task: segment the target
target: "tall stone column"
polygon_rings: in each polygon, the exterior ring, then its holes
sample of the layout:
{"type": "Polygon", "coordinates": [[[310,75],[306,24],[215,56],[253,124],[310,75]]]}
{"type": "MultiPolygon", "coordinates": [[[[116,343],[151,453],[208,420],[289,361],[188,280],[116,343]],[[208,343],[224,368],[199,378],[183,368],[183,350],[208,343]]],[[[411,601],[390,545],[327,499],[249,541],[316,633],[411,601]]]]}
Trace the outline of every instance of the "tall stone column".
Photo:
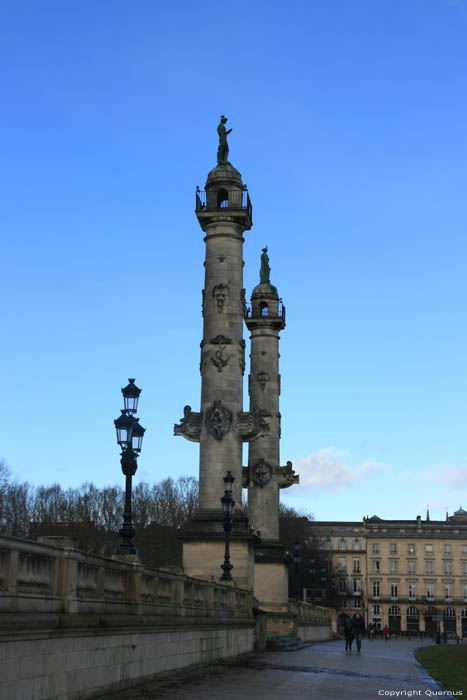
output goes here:
{"type": "Polygon", "coordinates": [[[285,467],[280,467],[280,451],[281,417],[279,410],[281,379],[279,372],[279,333],[285,328],[285,309],[278,295],[276,287],[271,284],[269,278],[270,271],[267,249],[263,249],[259,286],[253,290],[250,309],[246,318],[246,324],[251,333],[251,368],[249,380],[250,412],[263,411],[270,415],[270,431],[249,444],[248,464],[244,476],[244,485],[248,487],[248,503],[250,522],[256,531],[260,533],[261,541],[256,545],[255,558],[255,581],[254,592],[262,608],[271,611],[280,611],[286,608],[288,600],[288,566],[283,547],[279,541],[279,490],[299,482],[289,461],[285,467]]]}
{"type": "Polygon", "coordinates": [[[200,443],[199,482],[200,494],[198,511],[182,535],[184,569],[189,575],[219,579],[224,555],[224,534],[220,498],[223,494],[223,478],[229,469],[235,478],[233,496],[237,506],[231,536],[231,561],[233,565],[232,576],[238,585],[252,586],[254,570],[252,544],[255,538],[249,532],[247,517],[241,505],[242,495],[242,443],[255,437],[269,428],[264,416],[243,412],[243,377],[245,366],[245,343],[243,339],[244,296],[243,281],[243,233],[252,227],[252,211],[249,197],[239,172],[228,163],[221,163],[208,174],[205,192],[196,191],[196,213],[200,226],[206,235],[205,282],[203,293],[203,338],[201,342],[201,409],[198,414],[186,405],[181,423],[175,426],[175,434],[200,443]]]}

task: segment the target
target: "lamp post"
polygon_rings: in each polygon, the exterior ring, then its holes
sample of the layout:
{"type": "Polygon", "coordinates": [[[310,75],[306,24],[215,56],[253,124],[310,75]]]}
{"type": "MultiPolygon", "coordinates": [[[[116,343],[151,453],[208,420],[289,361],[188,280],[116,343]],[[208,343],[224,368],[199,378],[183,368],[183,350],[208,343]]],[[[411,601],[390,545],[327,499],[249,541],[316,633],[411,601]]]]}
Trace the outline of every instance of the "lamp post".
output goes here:
{"type": "Polygon", "coordinates": [[[121,456],[121,465],[122,471],[126,478],[125,487],[125,499],[123,525],[119,532],[122,539],[116,553],[120,555],[133,554],[138,554],[133,541],[135,534],[132,515],[132,478],[137,469],[137,458],[141,450],[142,442],[145,430],[139,423],[139,419],[135,415],[141,390],[134,383],[135,379],[129,379],[129,384],[122,391],[124,402],[124,408],[121,412],[121,416],[114,421],[117,435],[117,441],[122,449],[121,456]]]}
{"type": "Polygon", "coordinates": [[[230,571],[233,567],[230,561],[230,532],[232,528],[232,523],[235,506],[235,502],[232,497],[232,489],[235,478],[229,470],[223,479],[224,483],[224,495],[221,499],[222,509],[224,517],[223,525],[225,534],[225,549],[224,562],[221,566],[223,572],[220,578],[221,581],[233,581],[230,571]]]}
{"type": "Polygon", "coordinates": [[[301,550],[301,544],[299,540],[296,540],[294,544],[293,557],[295,568],[296,590],[296,597],[297,601],[300,600],[300,572],[301,554],[300,556],[301,550]]]}

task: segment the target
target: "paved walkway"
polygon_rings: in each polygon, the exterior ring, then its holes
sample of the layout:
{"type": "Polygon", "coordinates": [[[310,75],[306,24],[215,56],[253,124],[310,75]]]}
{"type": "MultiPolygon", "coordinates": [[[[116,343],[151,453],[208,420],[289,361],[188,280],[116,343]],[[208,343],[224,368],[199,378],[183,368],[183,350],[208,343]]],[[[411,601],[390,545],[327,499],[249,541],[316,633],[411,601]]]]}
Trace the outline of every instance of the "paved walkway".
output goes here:
{"type": "Polygon", "coordinates": [[[417,663],[412,650],[432,643],[416,641],[391,640],[386,643],[382,640],[370,641],[363,639],[361,655],[356,653],[345,654],[343,641],[316,643],[311,646],[296,652],[271,652],[255,655],[241,662],[226,662],[214,664],[211,668],[187,675],[150,683],[126,690],[102,696],[102,700],[293,700],[378,700],[382,698],[435,697],[439,687],[417,663]],[[407,691],[397,694],[390,691],[407,691]]]}

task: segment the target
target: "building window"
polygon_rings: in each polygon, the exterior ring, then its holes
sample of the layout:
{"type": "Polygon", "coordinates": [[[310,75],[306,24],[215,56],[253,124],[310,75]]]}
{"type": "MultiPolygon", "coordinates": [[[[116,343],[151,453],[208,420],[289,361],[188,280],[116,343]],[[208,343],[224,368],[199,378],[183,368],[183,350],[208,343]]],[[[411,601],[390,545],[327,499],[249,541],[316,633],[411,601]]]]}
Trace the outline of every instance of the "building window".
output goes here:
{"type": "Polygon", "coordinates": [[[434,598],[434,583],[427,583],[426,586],[426,596],[428,600],[433,600],[434,598]]]}
{"type": "Polygon", "coordinates": [[[434,570],[433,562],[431,561],[426,561],[426,573],[429,574],[433,574],[434,570]]]}
{"type": "Polygon", "coordinates": [[[467,555],[467,544],[462,544],[462,553],[463,555],[467,555]]]}
{"type": "Polygon", "coordinates": [[[381,609],[380,605],[375,605],[377,604],[373,605],[373,615],[376,616],[380,616],[381,614],[381,609]]]}
{"type": "Polygon", "coordinates": [[[445,591],[445,599],[447,600],[451,600],[452,598],[452,584],[448,583],[446,583],[444,587],[445,591]]]}
{"type": "Polygon", "coordinates": [[[344,608],[348,607],[347,606],[347,599],[343,599],[341,603],[341,607],[344,608]]]}
{"type": "Polygon", "coordinates": [[[360,594],[362,589],[361,583],[361,579],[354,579],[353,582],[353,592],[356,593],[360,594]]]}
{"type": "MultiPolygon", "coordinates": [[[[380,545],[377,543],[373,543],[372,546],[372,552],[375,554],[379,554],[380,552],[380,545]]],[[[467,554],[467,549],[466,552],[467,554]]],[[[466,546],[467,548],[467,545],[466,546]]]]}
{"type": "Polygon", "coordinates": [[[339,581],[339,590],[341,594],[345,594],[347,591],[347,583],[346,579],[342,579],[342,577],[339,581]]]}
{"type": "Polygon", "coordinates": [[[390,560],[390,572],[393,573],[397,573],[398,569],[398,564],[397,560],[390,560]]]}
{"type": "Polygon", "coordinates": [[[342,537],[339,541],[339,550],[346,550],[346,540],[343,538],[342,537]]]}
{"type": "Polygon", "coordinates": [[[416,598],[416,583],[414,582],[409,582],[408,584],[408,588],[409,598],[413,600],[414,599],[416,598]]]}
{"type": "Polygon", "coordinates": [[[379,572],[380,570],[380,560],[373,560],[373,571],[375,572],[379,572]]]}
{"type": "Polygon", "coordinates": [[[339,558],[339,571],[342,572],[346,572],[346,558],[339,558]]]}
{"type": "Polygon", "coordinates": [[[391,598],[397,598],[398,596],[398,584],[396,583],[391,583],[391,598]]]}
{"type": "Polygon", "coordinates": [[[390,543],[390,554],[396,554],[397,552],[397,543],[390,543]]]}
{"type": "Polygon", "coordinates": [[[353,561],[353,573],[360,573],[360,559],[358,558],[354,558],[353,561]]]}
{"type": "Polygon", "coordinates": [[[361,599],[357,599],[359,598],[355,599],[354,600],[354,608],[360,608],[362,607],[362,603],[361,599]]]}
{"type": "Polygon", "coordinates": [[[408,544],[408,554],[415,554],[416,550],[415,548],[415,544],[408,544]]]}
{"type": "Polygon", "coordinates": [[[464,562],[462,563],[463,567],[463,575],[467,575],[467,562],[464,562]]]}
{"type": "Polygon", "coordinates": [[[464,600],[467,600],[467,584],[463,584],[463,596],[464,600]]]}
{"type": "Polygon", "coordinates": [[[452,562],[448,561],[444,562],[444,573],[447,575],[451,575],[452,573],[452,562]]]}
{"type": "Polygon", "coordinates": [[[444,544],[443,548],[443,552],[446,554],[450,554],[451,552],[451,544],[444,544]]]}
{"type": "Polygon", "coordinates": [[[358,538],[355,538],[352,543],[352,546],[353,550],[360,550],[360,542],[358,538]]]}
{"type": "Polygon", "coordinates": [[[433,554],[433,544],[429,543],[431,544],[425,544],[425,553],[430,555],[433,554]]]}
{"type": "Polygon", "coordinates": [[[415,574],[416,572],[416,562],[414,561],[408,561],[408,574],[415,574]]]}
{"type": "Polygon", "coordinates": [[[379,597],[380,595],[380,582],[378,581],[373,581],[373,596],[375,597],[379,597]]]}

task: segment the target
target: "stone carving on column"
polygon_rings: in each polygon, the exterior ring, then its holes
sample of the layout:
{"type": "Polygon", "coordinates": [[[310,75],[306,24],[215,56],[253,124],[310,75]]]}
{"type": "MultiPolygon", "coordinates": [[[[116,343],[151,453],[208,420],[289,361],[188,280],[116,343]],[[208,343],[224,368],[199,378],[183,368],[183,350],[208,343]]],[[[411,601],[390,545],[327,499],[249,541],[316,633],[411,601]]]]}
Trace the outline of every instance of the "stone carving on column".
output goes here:
{"type": "Polygon", "coordinates": [[[279,467],[277,471],[277,481],[279,488],[287,488],[295,484],[299,484],[299,475],[295,474],[291,461],[287,461],[286,466],[279,467]]]}
{"type": "Polygon", "coordinates": [[[255,463],[252,468],[252,479],[253,483],[263,488],[270,481],[272,477],[272,468],[263,458],[259,458],[255,463]]]}
{"type": "Polygon", "coordinates": [[[216,299],[217,307],[219,313],[222,313],[224,306],[225,301],[227,296],[230,296],[230,290],[228,286],[221,283],[213,288],[212,296],[216,299]]]}
{"type": "Polygon", "coordinates": [[[241,353],[239,361],[239,365],[242,371],[242,374],[244,374],[246,364],[245,363],[245,342],[243,339],[239,341],[239,344],[241,349],[241,353]]]}
{"type": "Polygon", "coordinates": [[[259,384],[262,392],[264,392],[265,387],[267,383],[269,380],[269,376],[267,372],[259,372],[257,375],[257,381],[259,384]]]}
{"type": "Polygon", "coordinates": [[[201,340],[200,345],[200,361],[199,365],[200,373],[202,376],[203,370],[203,352],[204,340],[201,340]]]}
{"type": "Polygon", "coordinates": [[[218,335],[214,338],[210,339],[210,343],[213,344],[225,345],[233,343],[232,342],[232,340],[223,335],[218,335]]]}
{"type": "Polygon", "coordinates": [[[269,433],[270,427],[265,418],[270,418],[270,413],[256,406],[249,412],[238,412],[238,430],[243,441],[246,442],[253,440],[258,437],[269,433]]]}
{"type": "Polygon", "coordinates": [[[230,358],[229,356],[224,356],[225,346],[220,346],[215,352],[213,357],[210,358],[212,363],[217,369],[218,372],[222,372],[224,368],[228,363],[230,358]]]}
{"type": "Polygon", "coordinates": [[[180,420],[180,424],[174,424],[174,435],[183,437],[194,442],[199,442],[200,438],[202,418],[202,414],[192,411],[190,406],[186,405],[184,408],[184,415],[180,420]]]}
{"type": "Polygon", "coordinates": [[[206,412],[206,419],[205,421],[208,432],[219,441],[231,430],[233,417],[232,413],[222,405],[222,400],[215,400],[212,407],[206,412]]]}
{"type": "Polygon", "coordinates": [[[245,317],[246,315],[247,310],[246,299],[246,289],[243,288],[241,291],[240,297],[241,299],[243,316],[245,317]]]}

